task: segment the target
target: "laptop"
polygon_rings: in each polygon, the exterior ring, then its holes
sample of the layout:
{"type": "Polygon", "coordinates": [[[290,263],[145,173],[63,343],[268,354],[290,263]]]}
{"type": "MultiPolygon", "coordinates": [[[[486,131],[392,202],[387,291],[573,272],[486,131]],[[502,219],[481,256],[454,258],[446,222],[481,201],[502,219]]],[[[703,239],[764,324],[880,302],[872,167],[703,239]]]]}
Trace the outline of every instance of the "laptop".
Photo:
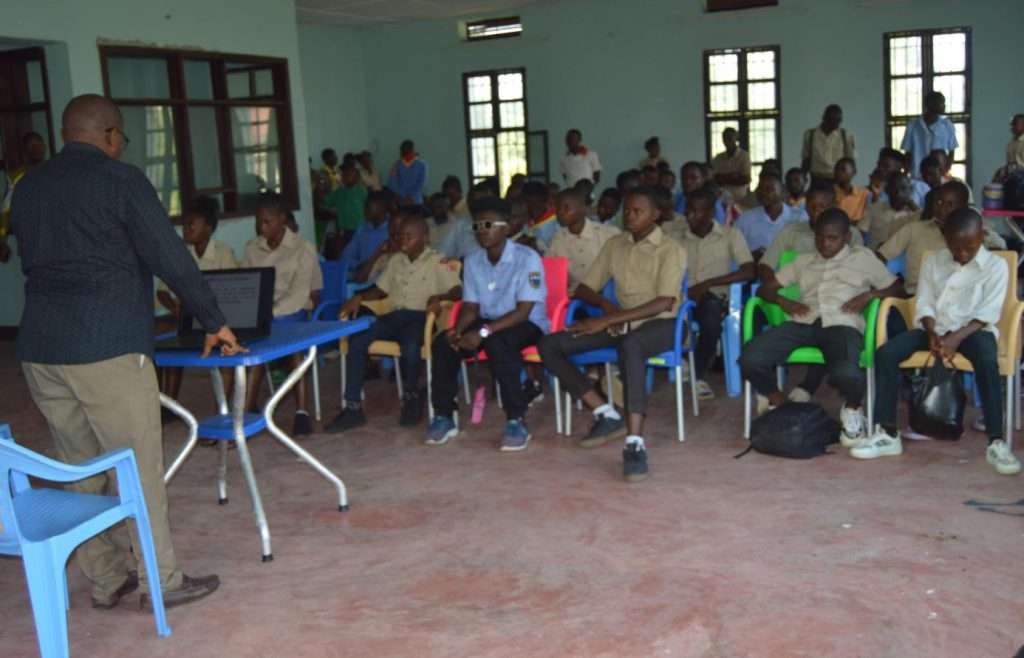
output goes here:
{"type": "MultiPolygon", "coordinates": [[[[220,309],[239,342],[247,344],[270,336],[273,317],[273,297],[276,271],[271,267],[204,271],[202,275],[215,294],[220,309]]],[[[177,332],[175,336],[158,341],[155,346],[157,350],[197,350],[203,347],[206,333],[199,322],[186,306],[182,304],[182,312],[179,318],[177,332]]]]}

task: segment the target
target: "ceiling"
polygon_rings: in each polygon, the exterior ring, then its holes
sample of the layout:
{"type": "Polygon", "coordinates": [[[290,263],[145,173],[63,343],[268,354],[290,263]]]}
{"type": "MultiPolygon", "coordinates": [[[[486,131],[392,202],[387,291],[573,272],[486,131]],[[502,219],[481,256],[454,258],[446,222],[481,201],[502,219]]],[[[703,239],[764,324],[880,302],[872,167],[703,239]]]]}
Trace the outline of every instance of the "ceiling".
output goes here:
{"type": "MultiPolygon", "coordinates": [[[[453,18],[474,18],[493,15],[499,12],[513,12],[524,6],[538,3],[542,0],[296,0],[298,22],[308,24],[324,24],[359,25],[453,18]]],[[[543,0],[550,3],[554,0],[543,0]]]]}

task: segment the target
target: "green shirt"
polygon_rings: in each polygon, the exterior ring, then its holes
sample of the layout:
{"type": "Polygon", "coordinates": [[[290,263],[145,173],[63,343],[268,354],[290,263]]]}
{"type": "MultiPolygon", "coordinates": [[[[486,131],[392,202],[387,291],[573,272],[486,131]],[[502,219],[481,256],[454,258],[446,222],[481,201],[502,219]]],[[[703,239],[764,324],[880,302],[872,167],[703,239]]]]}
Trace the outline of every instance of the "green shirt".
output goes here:
{"type": "Polygon", "coordinates": [[[351,187],[340,186],[325,197],[324,203],[335,208],[337,215],[337,224],[339,229],[351,231],[358,229],[364,219],[364,207],[368,193],[362,185],[355,185],[351,187]]]}

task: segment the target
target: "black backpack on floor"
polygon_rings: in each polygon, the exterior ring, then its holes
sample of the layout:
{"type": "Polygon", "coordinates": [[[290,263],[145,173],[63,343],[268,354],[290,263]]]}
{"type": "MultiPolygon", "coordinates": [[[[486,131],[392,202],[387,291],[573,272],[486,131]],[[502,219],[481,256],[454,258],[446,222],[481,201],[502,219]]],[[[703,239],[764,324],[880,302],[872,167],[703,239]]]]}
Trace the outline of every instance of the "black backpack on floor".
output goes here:
{"type": "Polygon", "coordinates": [[[765,454],[798,459],[807,459],[825,454],[829,445],[839,442],[840,423],[830,416],[818,404],[789,401],[779,407],[766,413],[754,420],[751,430],[750,447],[736,458],[741,457],[752,449],[765,454]]]}

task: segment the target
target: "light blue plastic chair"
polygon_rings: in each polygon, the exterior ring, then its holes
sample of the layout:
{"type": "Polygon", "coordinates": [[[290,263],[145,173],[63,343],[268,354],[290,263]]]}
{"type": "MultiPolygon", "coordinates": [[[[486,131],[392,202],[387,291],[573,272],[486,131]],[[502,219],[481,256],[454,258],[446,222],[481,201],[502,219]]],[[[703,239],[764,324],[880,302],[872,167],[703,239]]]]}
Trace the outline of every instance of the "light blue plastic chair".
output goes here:
{"type": "Polygon", "coordinates": [[[137,525],[146,573],[149,577],[157,634],[165,637],[172,634],[166,620],[155,548],[134,454],[131,449],[117,450],[76,465],[65,464],[48,458],[16,444],[6,424],[0,424],[0,520],[4,524],[0,534],[0,555],[22,556],[42,658],[65,658],[69,656],[67,632],[67,610],[69,606],[65,565],[74,549],[87,540],[127,518],[133,518],[137,525]],[[112,469],[116,471],[119,496],[88,495],[51,488],[31,488],[28,476],[61,483],[80,481],[112,469]]]}

